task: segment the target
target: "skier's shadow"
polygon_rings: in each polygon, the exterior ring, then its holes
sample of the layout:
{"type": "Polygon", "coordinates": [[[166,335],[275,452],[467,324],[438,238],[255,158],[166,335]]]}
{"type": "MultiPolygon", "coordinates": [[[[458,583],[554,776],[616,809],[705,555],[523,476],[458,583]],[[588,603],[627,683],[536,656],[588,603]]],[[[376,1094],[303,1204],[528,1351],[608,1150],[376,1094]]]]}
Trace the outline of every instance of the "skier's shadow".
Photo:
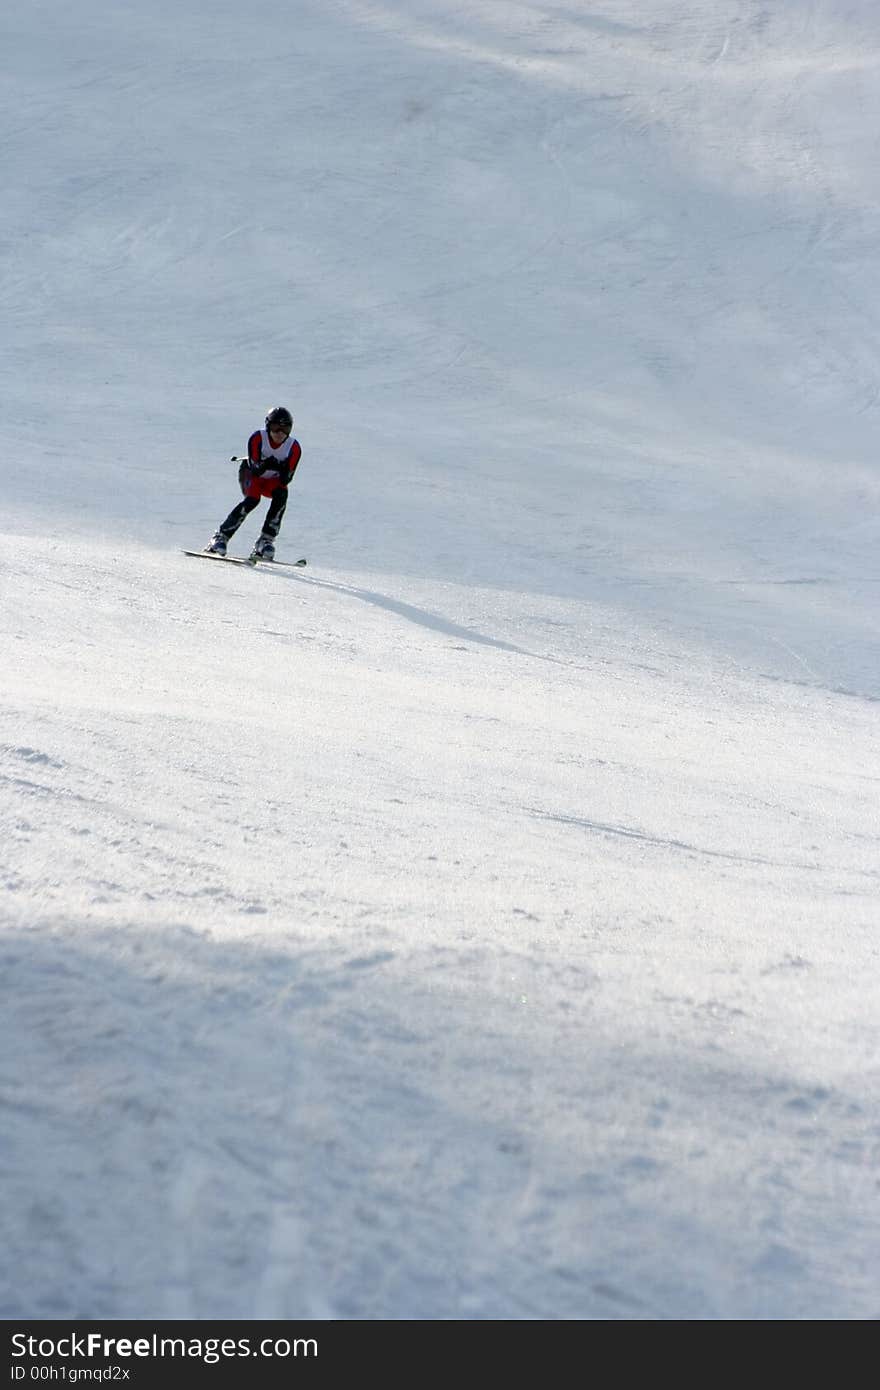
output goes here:
{"type": "Polygon", "coordinates": [[[365,602],[399,615],[416,624],[442,633],[447,636],[533,658],[536,654],[504,640],[488,637],[421,608],[373,591],[299,574],[293,574],[288,577],[301,583],[324,588],[333,592],[354,596],[365,602]]]}

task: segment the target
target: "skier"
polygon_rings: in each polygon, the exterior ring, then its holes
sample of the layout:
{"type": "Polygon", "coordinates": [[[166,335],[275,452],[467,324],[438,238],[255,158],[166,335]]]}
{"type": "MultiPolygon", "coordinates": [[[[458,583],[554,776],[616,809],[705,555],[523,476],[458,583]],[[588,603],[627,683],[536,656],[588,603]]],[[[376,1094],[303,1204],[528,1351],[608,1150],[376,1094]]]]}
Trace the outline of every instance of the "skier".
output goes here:
{"type": "Polygon", "coordinates": [[[205,553],[225,556],[228,542],[248,515],[265,496],[271,499],[261,533],[254,547],[253,557],[265,561],[274,560],[275,544],[288,500],[288,487],[301,457],[301,447],[298,441],[291,437],[293,425],[291,413],[285,406],[276,406],[266,415],[264,428],[253,433],[248,440],[247,460],[242,462],[239,472],[239,482],[244,497],[221,524],[205,548],[205,553]]]}

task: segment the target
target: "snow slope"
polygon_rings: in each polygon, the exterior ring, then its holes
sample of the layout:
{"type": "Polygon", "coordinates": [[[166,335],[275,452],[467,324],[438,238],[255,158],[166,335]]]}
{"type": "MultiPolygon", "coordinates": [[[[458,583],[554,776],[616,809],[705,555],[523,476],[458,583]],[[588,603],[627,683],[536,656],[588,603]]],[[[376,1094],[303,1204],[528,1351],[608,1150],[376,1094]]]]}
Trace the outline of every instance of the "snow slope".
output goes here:
{"type": "Polygon", "coordinates": [[[0,206],[4,507],[0,547],[0,857],[2,1313],[7,1318],[667,1319],[870,1318],[879,1314],[878,972],[880,620],[878,616],[878,13],[866,0],[619,0],[613,5],[396,0],[107,2],[38,0],[2,18],[5,196],[0,206]],[[279,549],[309,568],[255,572],[188,559],[235,501],[234,453],[277,400],[291,405],[304,451],[279,549]]]}

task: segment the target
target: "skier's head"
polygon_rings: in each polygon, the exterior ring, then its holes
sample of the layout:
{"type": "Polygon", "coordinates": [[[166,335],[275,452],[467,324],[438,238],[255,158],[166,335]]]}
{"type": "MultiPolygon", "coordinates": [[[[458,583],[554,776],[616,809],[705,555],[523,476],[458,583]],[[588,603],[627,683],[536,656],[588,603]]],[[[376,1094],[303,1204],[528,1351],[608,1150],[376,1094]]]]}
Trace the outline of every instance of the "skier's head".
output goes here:
{"type": "Polygon", "coordinates": [[[269,411],[265,420],[267,430],[277,435],[289,436],[292,430],[293,422],[290,411],[285,406],[276,406],[269,411]]]}

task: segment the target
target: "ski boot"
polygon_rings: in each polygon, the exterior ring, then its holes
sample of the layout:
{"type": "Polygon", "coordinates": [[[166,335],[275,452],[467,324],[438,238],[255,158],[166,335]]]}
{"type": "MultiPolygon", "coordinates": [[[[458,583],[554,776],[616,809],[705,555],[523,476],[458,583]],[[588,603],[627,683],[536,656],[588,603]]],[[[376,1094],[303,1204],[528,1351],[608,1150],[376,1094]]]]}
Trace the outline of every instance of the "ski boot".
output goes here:
{"type": "Polygon", "coordinates": [[[275,556],[275,549],[274,542],[272,538],[263,534],[258,539],[254,547],[251,558],[254,563],[258,561],[267,562],[273,561],[275,556]]]}

